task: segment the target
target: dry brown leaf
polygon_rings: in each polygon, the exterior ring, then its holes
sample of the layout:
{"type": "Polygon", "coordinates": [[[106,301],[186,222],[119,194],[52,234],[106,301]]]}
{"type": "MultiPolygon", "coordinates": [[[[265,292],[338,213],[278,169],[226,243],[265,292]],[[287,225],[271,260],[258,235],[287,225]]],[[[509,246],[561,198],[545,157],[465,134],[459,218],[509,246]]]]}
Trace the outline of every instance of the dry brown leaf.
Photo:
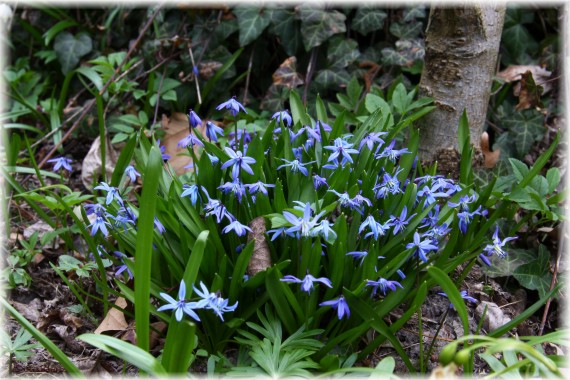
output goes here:
{"type": "Polygon", "coordinates": [[[527,71],[526,73],[522,74],[522,78],[520,82],[519,102],[515,108],[518,111],[538,107],[542,107],[540,97],[544,91],[542,86],[537,85],[534,80],[531,72],[527,71]]]}
{"type": "MultiPolygon", "coordinates": [[[[97,137],[92,144],[92,145],[82,163],[81,179],[85,187],[92,190],[94,181],[101,175],[102,171],[100,137],[97,137]]],[[[107,135],[106,137],[105,168],[107,177],[111,179],[119,154],[112,145],[107,135]]]]}
{"type": "MultiPolygon", "coordinates": [[[[530,71],[537,85],[543,86],[544,90],[543,94],[548,93],[552,88],[551,82],[549,82],[550,77],[552,73],[539,66],[523,65],[513,65],[508,67],[504,70],[498,73],[497,76],[503,80],[508,83],[522,80],[522,75],[528,71],[530,71]]],[[[519,95],[515,92],[515,96],[519,95]]],[[[514,89],[518,92],[520,88],[518,90],[514,89]]]]}
{"type": "Polygon", "coordinates": [[[40,310],[43,308],[41,301],[37,298],[36,298],[27,304],[20,303],[15,301],[10,302],[13,307],[28,320],[35,323],[40,320],[41,314],[40,310]]]}
{"type": "Polygon", "coordinates": [[[490,150],[489,141],[489,136],[487,132],[483,132],[481,136],[481,150],[484,156],[484,166],[487,168],[493,168],[499,160],[500,154],[500,149],[498,149],[494,152],[490,150]]]}
{"type": "Polygon", "coordinates": [[[296,70],[296,62],[297,60],[295,56],[291,56],[284,61],[274,73],[272,76],[274,86],[275,85],[280,85],[285,86],[288,88],[294,88],[304,84],[304,82],[300,75],[296,70]]]}
{"type": "Polygon", "coordinates": [[[248,224],[252,231],[253,232],[248,233],[247,239],[248,243],[252,240],[254,240],[254,246],[251,258],[248,264],[247,271],[248,275],[252,276],[267,269],[272,265],[269,247],[265,237],[266,227],[265,217],[261,216],[254,219],[248,224]]]}
{"type": "MultiPolygon", "coordinates": [[[[129,326],[125,319],[124,313],[119,310],[115,308],[111,308],[104,319],[94,332],[96,334],[100,334],[107,331],[121,331],[125,330],[129,326]]],[[[126,299],[120,297],[115,301],[115,305],[124,309],[127,305],[126,299]]]]}
{"type": "Polygon", "coordinates": [[[166,330],[168,326],[165,322],[159,321],[160,322],[155,322],[150,324],[151,330],[150,329],[149,345],[150,349],[153,349],[159,342],[161,335],[163,335],[166,330]]]}
{"type": "Polygon", "coordinates": [[[428,379],[428,380],[449,379],[459,379],[458,372],[458,367],[452,362],[445,366],[439,365],[434,369],[432,371],[428,379]]]}
{"type": "MultiPolygon", "coordinates": [[[[171,157],[168,161],[173,168],[177,175],[183,174],[192,170],[192,169],[184,167],[192,163],[192,158],[188,154],[187,148],[181,148],[176,145],[190,133],[188,119],[187,115],[182,113],[173,113],[170,119],[164,115],[162,117],[162,126],[165,131],[165,135],[161,143],[161,144],[165,146],[165,153],[171,156],[171,157]]],[[[197,147],[195,147],[195,152],[197,155],[197,147]]],[[[199,126],[198,130],[202,130],[199,126]]]]}

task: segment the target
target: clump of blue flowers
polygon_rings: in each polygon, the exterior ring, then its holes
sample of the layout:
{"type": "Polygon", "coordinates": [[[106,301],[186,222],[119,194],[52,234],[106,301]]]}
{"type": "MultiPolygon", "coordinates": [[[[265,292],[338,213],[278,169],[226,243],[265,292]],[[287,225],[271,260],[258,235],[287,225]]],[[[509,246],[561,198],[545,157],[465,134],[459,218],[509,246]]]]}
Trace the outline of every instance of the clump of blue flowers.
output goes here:
{"type": "MultiPolygon", "coordinates": [[[[310,118],[292,96],[291,109],[269,114],[263,127],[251,121],[251,113],[234,98],[219,105],[218,110],[230,115],[229,120],[204,122],[193,109],[188,112],[189,134],[178,143],[193,157],[193,171],[180,176],[170,175],[168,156],[160,182],[153,240],[153,287],[164,303],[156,311],[172,311],[177,322],[187,317],[195,321],[209,320],[201,325],[207,335],[217,336],[230,318],[232,328],[246,321],[265,303],[271,303],[278,309],[287,329],[293,331],[307,322],[311,328],[324,328],[324,340],[370,322],[364,311],[371,310],[380,318],[397,305],[409,303],[430,266],[442,268],[448,273],[461,264],[474,261],[491,266],[490,256],[504,257],[508,251],[506,244],[516,237],[501,238],[491,206],[468,184],[436,174],[435,168],[423,168],[417,161],[419,136],[402,115],[395,117],[375,109],[368,103],[369,113],[356,127],[347,125],[341,116],[334,120],[310,118]],[[191,261],[199,287],[192,286],[193,298],[182,279],[191,261]],[[209,235],[200,255],[194,257],[199,238],[205,230],[209,235]],[[483,226],[495,229],[492,237],[481,231],[483,226]],[[179,289],[176,299],[165,289],[179,289]],[[401,138],[406,129],[410,144],[401,138]]],[[[91,234],[109,245],[118,244],[122,253],[117,262],[121,272],[133,276],[129,268],[135,255],[139,211],[122,189],[103,182],[97,186],[99,202],[86,207],[86,213],[92,220],[88,226],[91,234]]],[[[141,154],[135,167],[128,167],[124,175],[134,182],[144,172],[146,155],[141,154]]],[[[146,141],[146,151],[153,143],[160,147],[158,142],[146,141]]]]}

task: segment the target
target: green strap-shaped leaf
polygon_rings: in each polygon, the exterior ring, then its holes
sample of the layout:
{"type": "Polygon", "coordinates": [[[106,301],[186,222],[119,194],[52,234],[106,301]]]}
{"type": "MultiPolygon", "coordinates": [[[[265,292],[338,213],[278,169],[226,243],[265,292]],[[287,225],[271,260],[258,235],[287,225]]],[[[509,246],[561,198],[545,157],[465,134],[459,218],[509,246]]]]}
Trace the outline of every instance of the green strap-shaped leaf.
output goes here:
{"type": "MultiPolygon", "coordinates": [[[[82,334],[76,338],[85,342],[121,359],[135,366],[145,372],[152,375],[167,375],[166,371],[159,361],[149,353],[136,346],[111,336],[92,334],[82,334]]],[[[136,336],[140,339],[140,335],[136,336]]]]}
{"type": "Polygon", "coordinates": [[[149,315],[150,295],[151,261],[153,250],[154,222],[158,186],[163,166],[162,156],[157,146],[152,146],[150,151],[143,177],[143,187],[139,210],[140,214],[138,222],[135,261],[135,312],[136,330],[138,345],[142,350],[149,351],[149,315]]]}

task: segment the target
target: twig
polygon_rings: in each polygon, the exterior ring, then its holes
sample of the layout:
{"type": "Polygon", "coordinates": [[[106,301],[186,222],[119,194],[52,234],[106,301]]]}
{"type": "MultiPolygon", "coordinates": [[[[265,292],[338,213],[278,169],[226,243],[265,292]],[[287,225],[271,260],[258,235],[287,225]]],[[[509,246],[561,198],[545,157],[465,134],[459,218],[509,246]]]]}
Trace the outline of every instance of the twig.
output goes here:
{"type": "Polygon", "coordinates": [[[188,46],[189,53],[193,68],[192,67],[192,72],[194,76],[194,78],[196,89],[198,100],[198,104],[202,103],[200,90],[198,76],[198,72],[197,67],[195,63],[192,50],[191,43],[189,43],[188,46]],[[196,73],[195,71],[196,68],[196,73]]]}
{"type": "Polygon", "coordinates": [[[316,63],[317,53],[318,46],[314,47],[311,52],[311,55],[307,69],[307,73],[305,79],[305,87],[303,95],[303,102],[306,106],[307,101],[307,98],[308,90],[312,77],[314,71],[314,67],[316,63]]]}
{"type": "MultiPolygon", "coordinates": [[[[100,96],[104,94],[111,83],[113,83],[124,65],[140,44],[142,39],[158,14],[163,5],[160,3],[155,11],[144,26],[139,35],[111,77],[99,92],[100,96]]],[[[94,101],[87,105],[82,113],[79,117],[58,143],[50,150],[39,164],[38,167],[41,169],[48,159],[50,159],[57,150],[71,135],[78,127],[83,119],[87,116],[87,115],[95,103],[94,101]]]]}
{"type": "MultiPolygon", "coordinates": [[[[538,333],[538,336],[542,336],[544,328],[549,310],[549,307],[552,300],[552,298],[549,298],[546,303],[540,326],[538,333]]],[[[557,253],[557,257],[554,269],[554,271],[550,286],[550,291],[552,291],[554,287],[556,282],[559,264],[560,260],[560,256],[561,256],[558,251],[557,253]]]]}
{"type": "Polygon", "coordinates": [[[251,74],[253,57],[254,53],[254,49],[252,49],[250,57],[248,64],[248,69],[247,73],[245,86],[243,99],[242,103],[245,105],[246,104],[247,96],[249,85],[251,74]]]}
{"type": "Polygon", "coordinates": [[[175,57],[181,54],[181,52],[179,51],[166,58],[154,66],[150,69],[139,75],[133,79],[136,81],[141,78],[146,76],[152,72],[159,68],[164,64],[168,62],[175,57]]]}

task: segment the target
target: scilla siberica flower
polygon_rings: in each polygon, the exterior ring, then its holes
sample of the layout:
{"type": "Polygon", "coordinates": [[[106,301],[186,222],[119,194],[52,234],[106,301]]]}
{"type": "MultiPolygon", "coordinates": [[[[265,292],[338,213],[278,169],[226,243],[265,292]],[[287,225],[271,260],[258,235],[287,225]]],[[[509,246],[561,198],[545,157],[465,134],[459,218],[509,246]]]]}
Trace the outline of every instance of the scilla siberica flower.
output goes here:
{"type": "Polygon", "coordinates": [[[287,221],[293,225],[293,226],[286,229],[285,233],[289,235],[296,233],[297,238],[303,237],[307,237],[311,236],[313,228],[317,226],[318,220],[325,212],[323,211],[317,215],[311,218],[312,211],[310,203],[306,203],[303,212],[303,216],[300,218],[293,214],[287,211],[283,211],[283,215],[287,221]]]}
{"type": "Polygon", "coordinates": [[[360,152],[357,150],[352,148],[353,144],[348,143],[340,138],[335,138],[333,146],[325,146],[322,148],[333,151],[333,152],[329,157],[327,161],[328,162],[338,163],[338,159],[342,158],[340,165],[344,166],[348,162],[353,163],[353,160],[350,154],[357,154],[360,152]]]}
{"type": "Polygon", "coordinates": [[[280,166],[276,168],[279,170],[282,168],[289,167],[292,173],[294,173],[301,172],[304,176],[308,176],[308,170],[303,166],[308,165],[314,163],[314,161],[306,163],[302,163],[297,159],[290,161],[281,158],[282,162],[283,161],[287,163],[280,166]]]}
{"type": "Polygon", "coordinates": [[[111,203],[115,198],[121,206],[122,204],[123,206],[123,200],[119,192],[118,188],[109,186],[106,182],[102,182],[97,186],[93,188],[97,190],[102,190],[107,192],[106,199],[106,203],[107,205],[111,203]]]}
{"type": "Polygon", "coordinates": [[[223,228],[222,233],[226,234],[227,233],[231,231],[234,231],[238,236],[242,236],[246,235],[248,231],[252,232],[251,228],[241,223],[236,219],[237,220],[232,221],[229,225],[223,228]]]}
{"type": "Polygon", "coordinates": [[[217,106],[216,109],[219,110],[225,109],[229,110],[231,114],[235,117],[240,111],[240,110],[247,114],[247,112],[242,104],[237,101],[234,95],[232,98],[225,102],[217,106]]]}
{"type": "Polygon", "coordinates": [[[180,197],[184,197],[186,196],[190,197],[191,202],[194,207],[196,203],[199,198],[201,198],[199,193],[199,189],[197,185],[193,184],[193,185],[184,184],[183,187],[183,191],[180,195],[180,197]]]}
{"type": "Polygon", "coordinates": [[[224,136],[224,132],[222,128],[213,123],[209,121],[207,121],[205,130],[206,136],[210,141],[211,142],[218,142],[217,136],[224,136]]]}
{"type": "Polygon", "coordinates": [[[130,165],[126,167],[124,172],[129,178],[131,182],[132,183],[136,182],[136,178],[141,176],[139,172],[131,165],[130,165]]]}
{"type": "Polygon", "coordinates": [[[393,290],[391,291],[396,291],[396,286],[397,286],[403,289],[403,287],[399,282],[395,281],[390,281],[383,278],[379,278],[378,281],[367,281],[367,282],[366,286],[370,286],[373,287],[372,296],[374,296],[379,289],[385,296],[387,289],[393,290]]]}
{"type": "MultiPolygon", "coordinates": [[[[461,290],[460,294],[463,299],[472,303],[477,303],[478,301],[474,298],[470,296],[468,296],[468,294],[466,290],[462,291],[461,290]]],[[[445,297],[448,298],[447,294],[444,292],[438,292],[437,294],[445,297]]],[[[453,303],[450,303],[449,307],[455,310],[453,303]]]]}
{"type": "Polygon", "coordinates": [[[202,121],[198,115],[191,109],[190,108],[188,115],[189,120],[189,124],[192,128],[196,128],[198,125],[202,125],[202,121]]]}
{"type": "Polygon", "coordinates": [[[58,157],[60,158],[56,158],[48,160],[47,162],[52,163],[54,163],[53,171],[55,172],[62,168],[70,172],[73,170],[71,166],[72,160],[64,157],[58,157]]]}
{"type": "Polygon", "coordinates": [[[337,310],[337,313],[339,320],[343,318],[346,314],[347,319],[348,318],[350,317],[350,310],[346,301],[345,302],[345,298],[341,295],[339,298],[332,300],[323,302],[318,305],[321,306],[329,306],[333,307],[333,309],[337,310]]]}
{"type": "Polygon", "coordinates": [[[324,277],[316,278],[310,274],[307,273],[303,280],[297,278],[291,275],[287,275],[283,277],[280,281],[284,282],[301,283],[301,289],[305,292],[310,293],[313,288],[315,282],[319,282],[332,289],[332,284],[330,280],[324,277]]]}
{"type": "Polygon", "coordinates": [[[488,256],[492,256],[494,254],[501,258],[505,258],[508,254],[503,249],[504,245],[509,241],[516,240],[518,237],[508,237],[502,240],[498,236],[499,228],[497,225],[495,231],[493,235],[493,243],[484,247],[484,251],[488,256]]]}
{"type": "Polygon", "coordinates": [[[230,156],[230,159],[221,166],[221,170],[232,166],[232,178],[238,178],[241,169],[242,169],[253,176],[253,169],[248,165],[252,164],[256,164],[256,160],[250,157],[244,156],[242,152],[238,150],[237,152],[230,148],[226,147],[224,149],[226,153],[230,156]]]}
{"type": "Polygon", "coordinates": [[[177,146],[181,148],[185,148],[189,146],[193,148],[195,144],[201,147],[204,147],[204,145],[192,132],[192,130],[189,135],[182,139],[177,143],[177,146]]]}
{"type": "Polygon", "coordinates": [[[201,291],[193,286],[193,289],[198,296],[202,298],[201,300],[197,302],[197,307],[212,310],[215,314],[219,316],[222,321],[224,321],[223,317],[223,313],[227,312],[231,312],[235,310],[238,306],[238,302],[231,306],[228,306],[229,300],[223,298],[217,293],[213,293],[209,291],[203,282],[200,282],[201,291]]]}
{"type": "Polygon", "coordinates": [[[425,240],[421,241],[420,234],[416,231],[413,238],[413,243],[408,243],[405,248],[408,249],[415,248],[415,254],[424,262],[428,261],[426,254],[430,251],[439,249],[438,247],[432,244],[432,240],[429,238],[425,240]]]}
{"type": "Polygon", "coordinates": [[[168,302],[168,304],[162,306],[157,309],[157,311],[171,310],[175,310],[175,316],[176,320],[180,322],[183,318],[183,314],[186,314],[195,320],[200,322],[200,319],[193,309],[202,309],[198,302],[188,302],[185,300],[186,294],[186,286],[184,280],[181,280],[178,296],[178,300],[176,300],[166,293],[160,293],[160,296],[168,302]]]}
{"type": "Polygon", "coordinates": [[[290,115],[287,110],[282,110],[284,111],[279,111],[273,114],[272,118],[270,119],[275,119],[278,124],[282,121],[285,126],[290,127],[292,124],[292,119],[290,115]]]}

